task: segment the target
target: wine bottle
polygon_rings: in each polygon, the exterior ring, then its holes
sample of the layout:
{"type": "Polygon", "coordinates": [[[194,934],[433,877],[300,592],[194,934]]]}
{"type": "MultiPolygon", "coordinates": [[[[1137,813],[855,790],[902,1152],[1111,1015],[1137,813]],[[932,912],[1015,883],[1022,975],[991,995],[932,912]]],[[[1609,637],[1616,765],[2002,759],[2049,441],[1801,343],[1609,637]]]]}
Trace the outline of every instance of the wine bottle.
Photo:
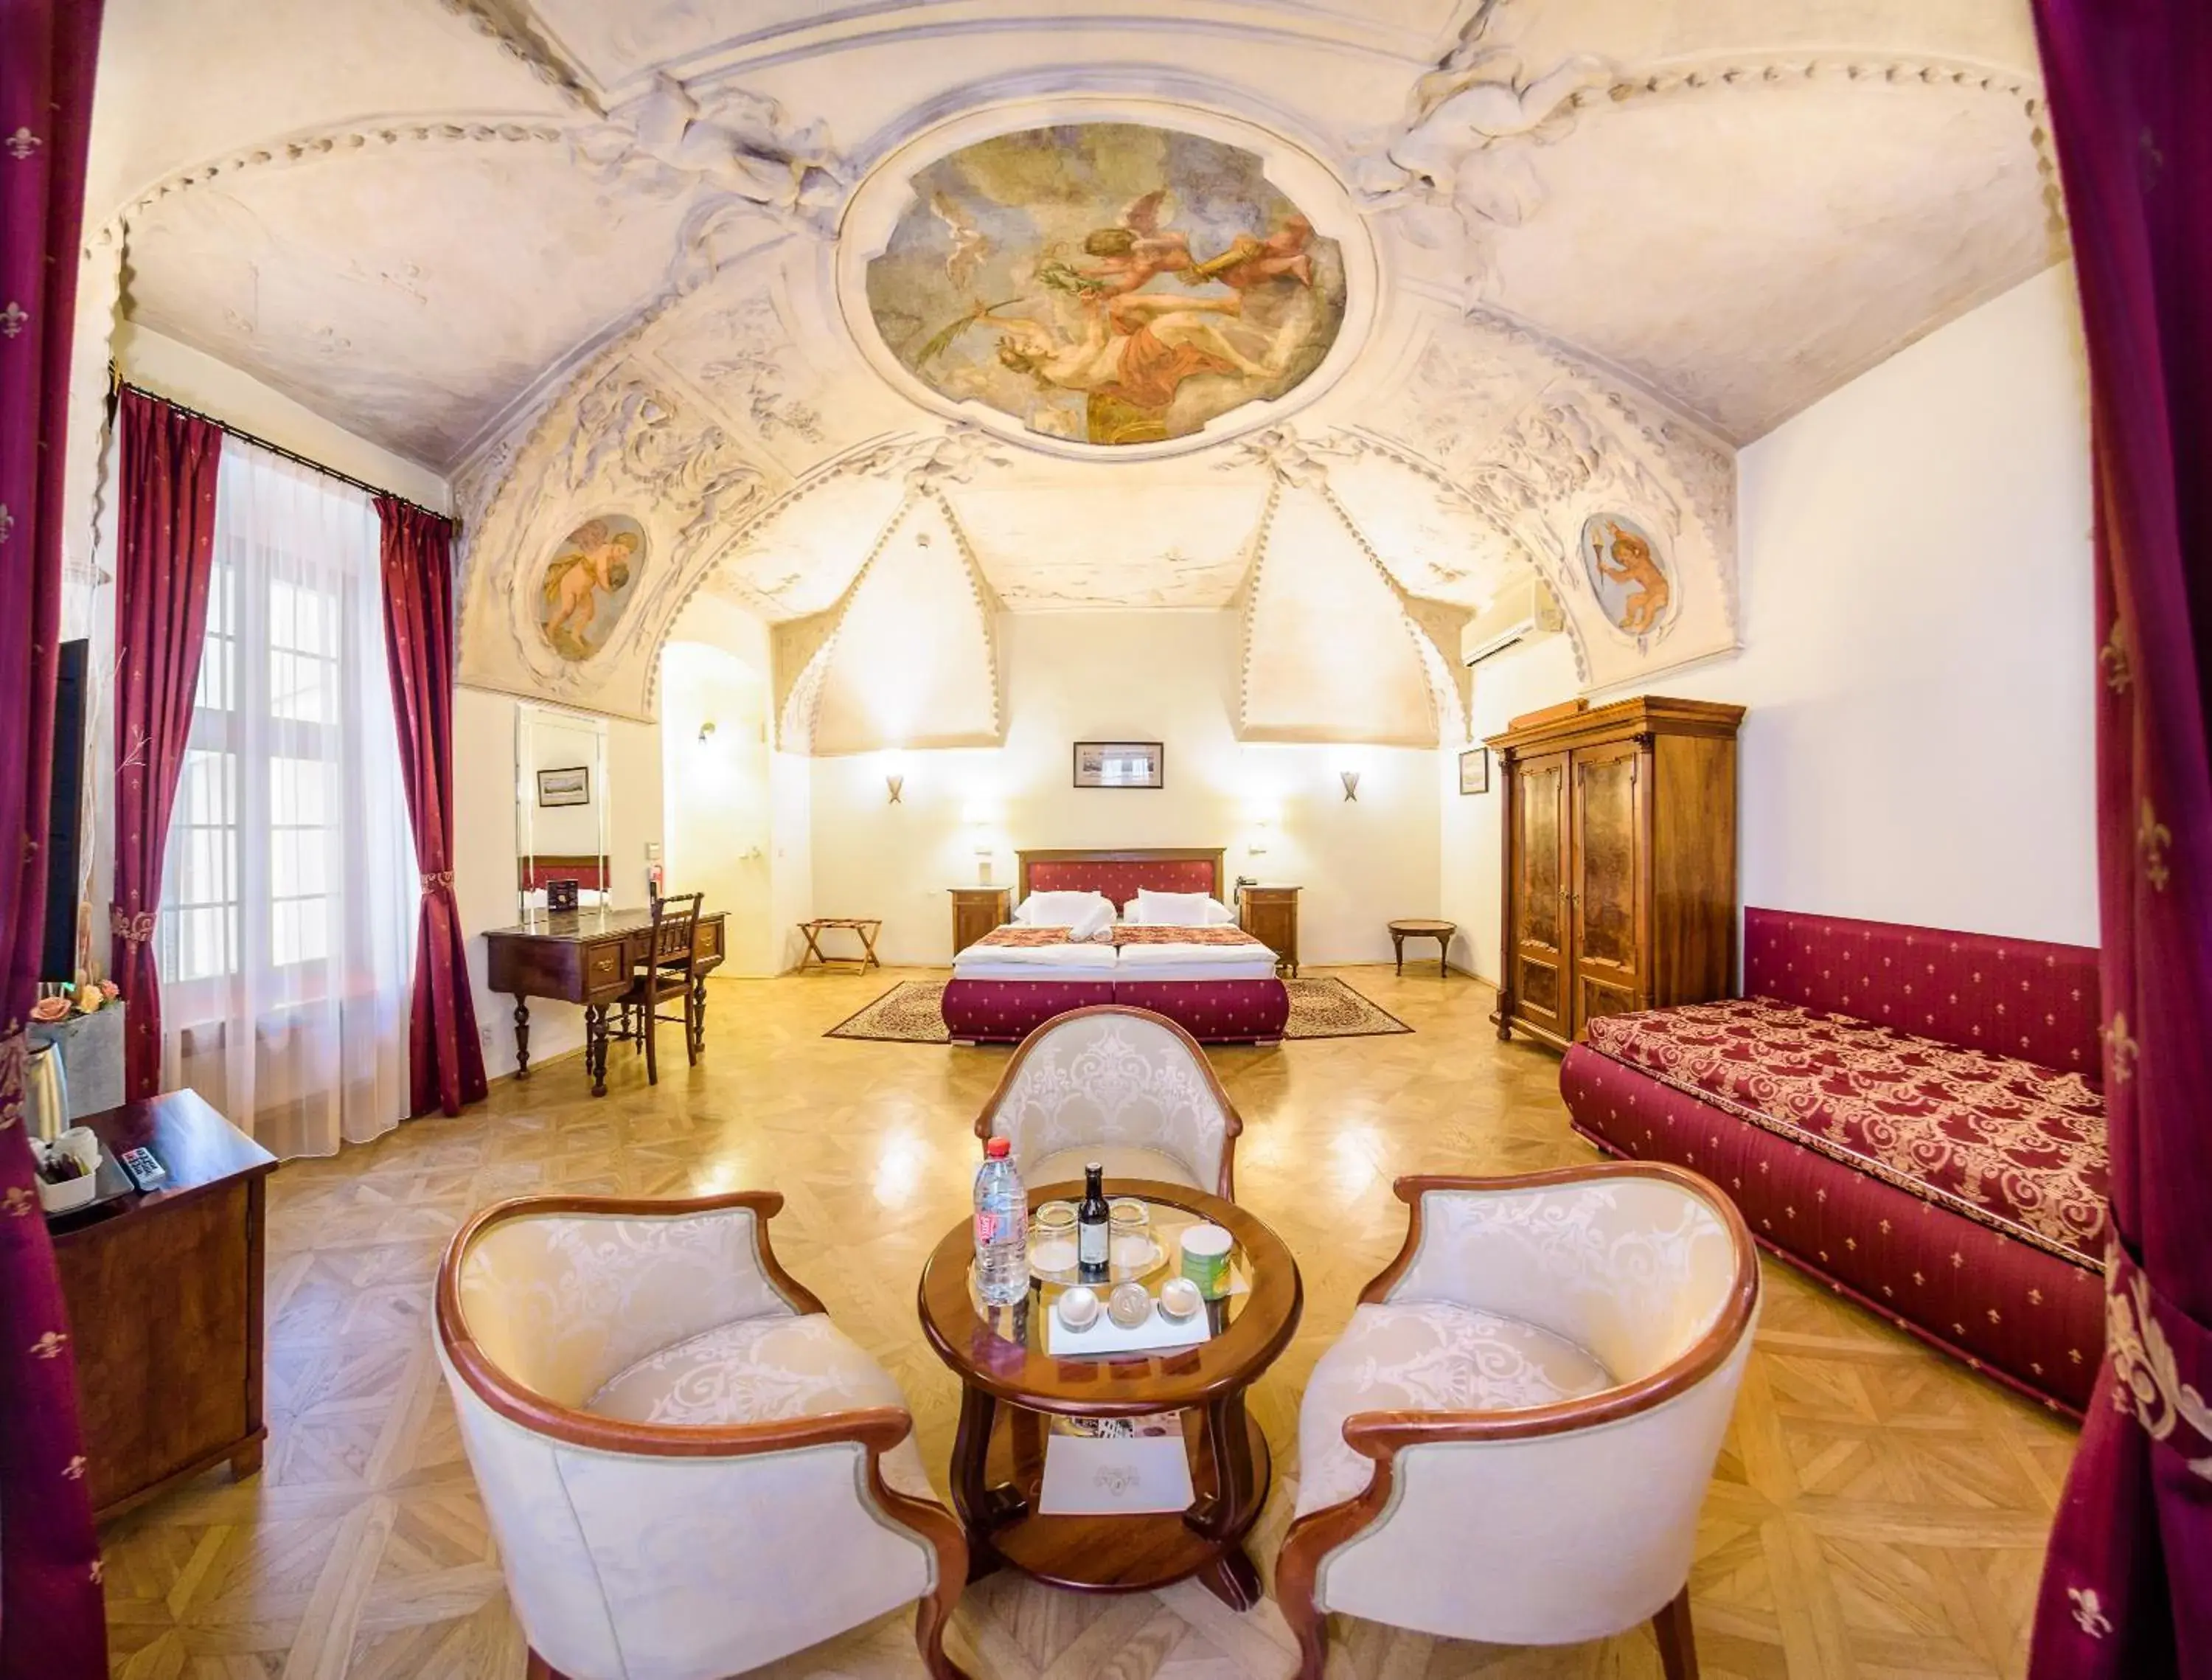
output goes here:
{"type": "Polygon", "coordinates": [[[1103,1187],[1103,1166],[1094,1162],[1085,1166],[1085,1190],[1077,1211],[1079,1281],[1085,1284],[1103,1284],[1109,1279],[1110,1214],[1103,1187]]]}

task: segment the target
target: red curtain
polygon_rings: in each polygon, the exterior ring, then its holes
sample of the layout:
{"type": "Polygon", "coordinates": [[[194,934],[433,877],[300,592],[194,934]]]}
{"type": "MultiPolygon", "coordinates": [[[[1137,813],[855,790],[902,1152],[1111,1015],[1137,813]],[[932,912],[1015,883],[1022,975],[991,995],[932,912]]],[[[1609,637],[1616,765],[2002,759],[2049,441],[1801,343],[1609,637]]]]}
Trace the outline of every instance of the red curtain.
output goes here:
{"type": "Polygon", "coordinates": [[[22,1117],[26,1016],[35,996],[41,952],[61,590],[64,445],[87,142],[101,5],[98,0],[9,0],[0,6],[0,1680],[97,1680],[106,1673],[105,1621],[64,1305],[37,1194],[22,1117]]]}
{"type": "Polygon", "coordinates": [[[449,521],[388,496],[376,501],[382,527],[381,549],[386,640],[402,764],[414,831],[422,887],[410,1025],[410,1113],[417,1117],[436,1109],[449,1116],[486,1095],[487,1083],[453,880],[453,703],[456,663],[449,521]]]}
{"type": "Polygon", "coordinates": [[[163,866],[172,809],[191,723],[207,615],[222,432],[213,423],[180,412],[158,399],[125,388],[119,393],[120,460],[118,548],[116,580],[115,814],[111,974],[129,1004],[125,1092],[131,1099],[153,1095],[159,1087],[162,1045],[159,977],[152,937],[161,898],[163,866]]]}
{"type": "Polygon", "coordinates": [[[2107,1352],[2046,1559],[2030,1662],[2036,1680],[2143,1680],[2212,1676],[2212,764],[2208,764],[2208,697],[2212,696],[2212,9],[2203,0],[2035,0],[2052,122],[2072,229],[2090,365],[2097,492],[2098,757],[2103,1012],[2115,1239],[2107,1261],[2107,1352]]]}

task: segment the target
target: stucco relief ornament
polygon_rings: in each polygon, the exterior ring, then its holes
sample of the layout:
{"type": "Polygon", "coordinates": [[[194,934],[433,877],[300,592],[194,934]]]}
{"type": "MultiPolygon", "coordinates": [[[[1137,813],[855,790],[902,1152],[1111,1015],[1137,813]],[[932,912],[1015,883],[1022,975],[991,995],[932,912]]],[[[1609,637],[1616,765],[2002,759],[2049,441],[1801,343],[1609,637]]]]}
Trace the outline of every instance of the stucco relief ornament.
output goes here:
{"type": "Polygon", "coordinates": [[[1399,211],[1406,231],[1418,244],[1440,249],[1459,242],[1470,306],[1483,294],[1491,272],[1491,243],[1498,229],[1518,226],[1541,207],[1547,194],[1534,167],[1534,152],[1564,137],[1575,125],[1577,94],[1613,84],[1615,72],[1602,58],[1575,54],[1539,76],[1528,76],[1517,52],[1483,44],[1503,0],[1481,0],[1449,52],[1413,85],[1405,120],[1393,130],[1368,137],[1352,169],[1353,186],[1371,208],[1399,211]]]}
{"type": "Polygon", "coordinates": [[[703,210],[742,207],[827,235],[845,190],[843,167],[822,123],[796,124],[778,101],[738,88],[722,88],[699,96],[665,73],[656,75],[647,94],[611,113],[609,122],[580,130],[572,139],[577,155],[607,181],[620,180],[656,196],[668,198],[702,186],[710,197],[703,210]]]}

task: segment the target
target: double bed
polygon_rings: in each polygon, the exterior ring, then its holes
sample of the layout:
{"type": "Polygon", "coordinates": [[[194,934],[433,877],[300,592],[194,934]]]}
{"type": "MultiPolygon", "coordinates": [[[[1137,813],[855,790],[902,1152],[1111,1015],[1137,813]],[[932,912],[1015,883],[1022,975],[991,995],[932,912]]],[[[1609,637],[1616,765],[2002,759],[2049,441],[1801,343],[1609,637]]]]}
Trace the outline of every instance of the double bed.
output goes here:
{"type": "MultiPolygon", "coordinates": [[[[1288,1018],[1289,999],[1272,949],[1230,924],[1191,928],[1133,925],[1120,920],[1087,939],[1070,939],[1066,928],[1010,924],[957,953],[941,1005],[949,1034],[958,1043],[1018,1042],[1056,1013],[1096,1003],[1122,1002],[1163,1013],[1205,1043],[1277,1042],[1288,1018]]],[[[1218,849],[1157,848],[1101,850],[1027,850],[1018,853],[1018,906],[1040,892],[1098,893],[1121,911],[1144,892],[1204,895],[1225,904],[1223,852],[1218,849]]]]}

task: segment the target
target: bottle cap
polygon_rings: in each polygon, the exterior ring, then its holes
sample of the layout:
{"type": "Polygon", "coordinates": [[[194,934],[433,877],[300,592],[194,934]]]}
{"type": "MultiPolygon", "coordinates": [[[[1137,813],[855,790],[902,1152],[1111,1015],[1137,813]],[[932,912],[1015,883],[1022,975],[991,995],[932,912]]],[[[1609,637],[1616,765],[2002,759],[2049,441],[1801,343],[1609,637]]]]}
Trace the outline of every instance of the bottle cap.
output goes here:
{"type": "Polygon", "coordinates": [[[987,1158],[992,1160],[1006,1159],[1011,1153],[1011,1141],[1005,1137],[993,1137],[988,1141],[986,1147],[987,1158]]]}

